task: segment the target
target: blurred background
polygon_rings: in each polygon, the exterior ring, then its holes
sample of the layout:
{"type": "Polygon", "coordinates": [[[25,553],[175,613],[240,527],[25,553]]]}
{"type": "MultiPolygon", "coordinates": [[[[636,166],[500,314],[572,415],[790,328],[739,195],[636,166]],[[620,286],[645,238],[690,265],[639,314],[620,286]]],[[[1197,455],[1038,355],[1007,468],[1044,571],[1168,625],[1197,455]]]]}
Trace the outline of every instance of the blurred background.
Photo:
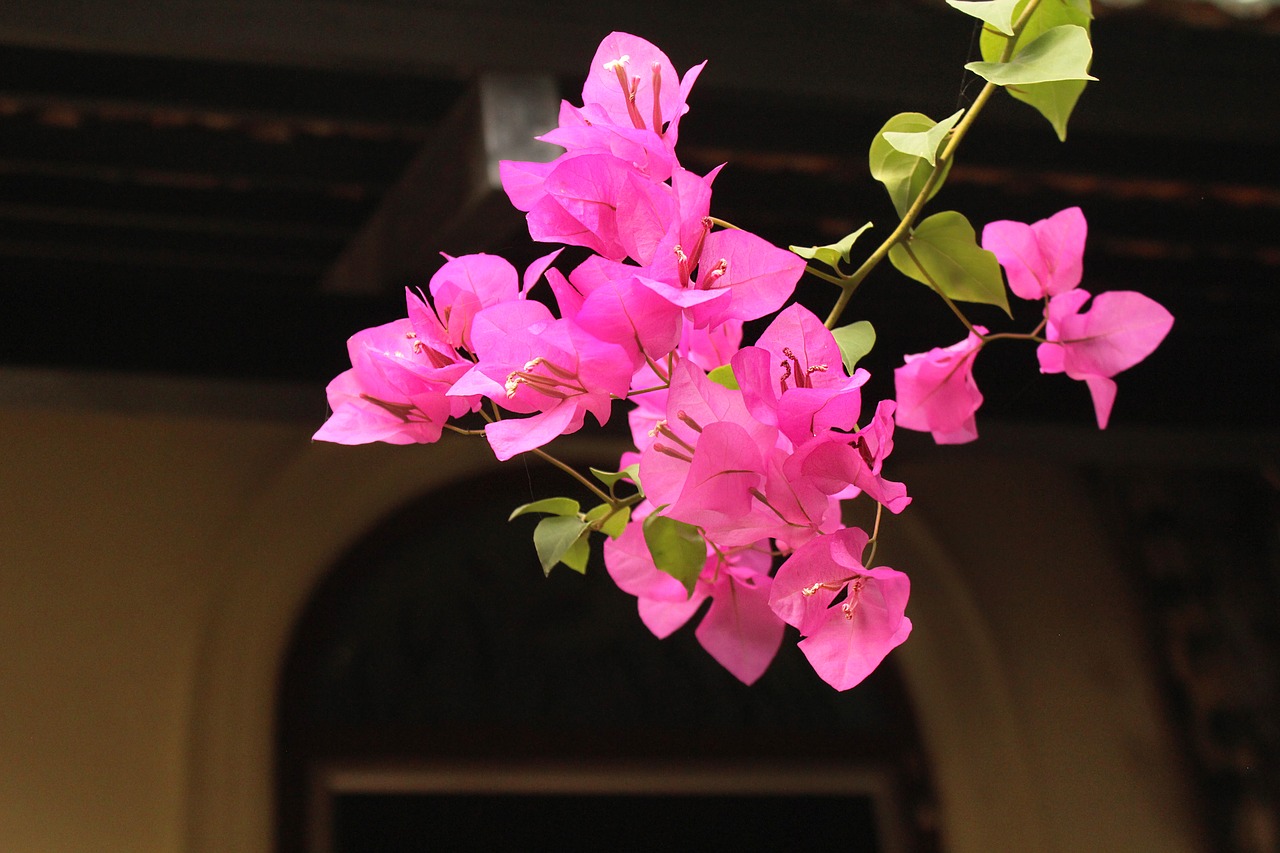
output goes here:
{"type": "MultiPolygon", "coordinates": [[[[700,172],[724,163],[711,211],[782,245],[831,243],[870,220],[885,234],[894,210],[865,167],[870,138],[897,111],[946,117],[977,95],[975,23],[936,0],[619,4],[392,0],[220,0],[16,3],[0,2],[0,849],[20,851],[310,851],[573,848],[706,849],[709,835],[750,850],[814,844],[879,851],[1280,850],[1280,526],[1277,370],[1280,340],[1280,11],[1264,0],[1095,3],[1093,74],[1064,142],[1027,106],[998,97],[980,119],[931,210],[958,209],[972,221],[1037,220],[1078,204],[1090,222],[1084,288],[1141,290],[1173,311],[1176,326],[1157,354],[1121,377],[1111,428],[1098,433],[1083,384],[1038,374],[1032,349],[994,349],[978,363],[980,441],[957,449],[902,435],[891,475],[908,482],[916,503],[886,534],[885,562],[912,574],[914,635],[865,686],[836,696],[810,673],[789,637],[773,670],[749,690],[711,664],[687,630],[659,644],[600,570],[543,580],[513,505],[566,491],[559,475],[519,462],[498,470],[478,444],[343,448],[309,442],[326,415],[324,384],[346,366],[346,337],[403,315],[403,287],[425,285],[441,253],[499,252],[520,266],[540,254],[494,180],[497,159],[549,159],[555,152],[528,139],[553,125],[560,97],[575,102],[597,42],[614,29],[655,41],[681,70],[708,58],[681,129],[681,163],[700,172]]],[[[887,394],[895,356],[957,341],[963,331],[943,306],[885,265],[850,309],[878,329],[874,390],[887,394]]],[[[566,455],[608,468],[625,438],[618,428],[566,444],[566,455]]],[[[802,284],[801,300],[819,310],[833,298],[816,279],[802,284]]],[[[1034,326],[1033,317],[977,314],[994,329],[1034,326]]]]}

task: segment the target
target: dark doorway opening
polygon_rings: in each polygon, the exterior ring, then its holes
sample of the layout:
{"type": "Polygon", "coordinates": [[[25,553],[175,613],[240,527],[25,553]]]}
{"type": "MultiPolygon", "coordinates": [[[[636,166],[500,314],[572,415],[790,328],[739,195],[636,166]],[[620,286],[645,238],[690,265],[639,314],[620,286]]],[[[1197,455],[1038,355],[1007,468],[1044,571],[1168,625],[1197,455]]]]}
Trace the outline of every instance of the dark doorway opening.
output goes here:
{"type": "Polygon", "coordinates": [[[423,497],[382,524],[351,551],[319,586],[299,623],[283,672],[278,715],[278,849],[283,853],[329,853],[440,849],[653,849],[708,849],[701,839],[713,836],[719,848],[778,849],[809,843],[885,853],[935,850],[926,766],[904,690],[890,663],[853,691],[837,694],[814,675],[789,634],[771,669],[751,688],[740,684],[699,648],[691,626],[660,642],[637,619],[634,600],[613,586],[602,565],[593,563],[584,577],[560,568],[544,578],[530,542],[531,525],[505,521],[512,503],[566,491],[559,473],[534,467],[481,477],[423,497]],[[607,846],[587,842],[599,834],[618,836],[607,846]]]}

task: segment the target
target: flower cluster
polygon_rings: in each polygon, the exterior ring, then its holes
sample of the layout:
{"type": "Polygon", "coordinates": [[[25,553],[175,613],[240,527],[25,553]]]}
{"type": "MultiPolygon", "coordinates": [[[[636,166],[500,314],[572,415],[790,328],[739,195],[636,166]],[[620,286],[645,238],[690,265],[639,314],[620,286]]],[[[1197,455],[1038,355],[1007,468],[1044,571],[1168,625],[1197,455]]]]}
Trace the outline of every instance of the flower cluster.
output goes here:
{"type": "Polygon", "coordinates": [[[449,419],[478,411],[486,414],[485,434],[497,458],[505,460],[581,428],[588,414],[603,425],[615,400],[628,400],[636,451],[623,458],[641,492],[626,506],[630,519],[604,547],[606,567],[622,589],[638,597],[641,619],[659,636],[667,635],[712,600],[696,632],[704,647],[733,674],[749,684],[761,675],[776,653],[788,622],[808,637],[802,646],[822,676],[842,690],[860,681],[907,633],[905,576],[889,568],[865,569],[859,561],[868,536],[843,530],[840,501],[864,493],[896,513],[910,503],[903,485],[884,478],[881,467],[892,448],[894,403],[886,401],[860,423],[865,370],[846,371],[833,334],[810,311],[795,305],[781,312],[754,346],[742,347],[742,323],[776,313],[789,301],[806,262],[744,230],[716,227],[710,213],[714,171],[703,176],[681,167],[674,148],[687,97],[701,64],[680,77],[665,54],[641,38],[614,32],[599,46],[579,106],[562,104],[559,126],[541,138],[566,150],[552,162],[503,162],[500,172],[504,188],[538,241],[585,247],[592,254],[566,275],[552,266],[555,252],[534,263],[522,276],[504,259],[482,254],[449,259],[429,282],[430,297],[408,292],[408,318],[356,334],[349,343],[352,366],[327,389],[333,414],[315,438],[343,443],[438,441],[449,419]],[[662,523],[690,531],[697,564],[683,574],[661,556],[662,523]],[[553,298],[541,302],[528,294],[545,278],[553,298]],[[773,575],[776,554],[791,555],[773,575]],[[727,379],[708,374],[728,365],[727,379]]]}
{"type": "MultiPolygon", "coordinates": [[[[1158,304],[1134,292],[1105,293],[1081,312],[1090,295],[1079,288],[1086,223],[1077,208],[1031,225],[1002,221],[986,226],[981,250],[959,214],[944,214],[921,225],[915,239],[933,238],[933,254],[903,253],[945,300],[949,292],[930,273],[963,259],[989,267],[1000,294],[953,288],[956,298],[1005,304],[997,259],[1015,296],[1044,302],[1044,319],[1031,334],[994,334],[965,320],[969,336],[952,346],[908,357],[895,374],[897,398],[864,408],[862,394],[869,377],[850,329],[829,330],[874,261],[852,276],[840,269],[861,229],[836,245],[789,252],[711,217],[712,184],[720,168],[702,176],[681,166],[674,146],[700,64],[680,77],[665,54],[639,37],[614,32],[598,46],[579,106],[562,104],[558,127],[540,138],[565,150],[551,162],[503,162],[499,170],[506,194],[526,217],[533,240],[584,249],[587,257],[566,274],[555,266],[561,247],[519,272],[502,258],[481,254],[450,258],[429,281],[429,295],[407,291],[407,317],[357,334],[348,341],[352,367],[328,385],[332,415],[314,437],[341,443],[429,443],[448,431],[483,434],[500,461],[531,451],[567,470],[603,502],[585,512],[567,497],[534,501],[512,514],[545,513],[533,534],[541,565],[586,569],[591,533],[605,533],[604,563],[618,587],[637,598],[640,619],[662,638],[705,609],[694,634],[710,655],[744,683],[758,680],[776,654],[789,624],[800,632],[800,648],[819,676],[841,691],[861,682],[910,633],[908,578],[874,562],[877,536],[844,524],[843,502],[862,496],[874,502],[877,535],[883,510],[899,514],[911,501],[905,486],[884,475],[896,425],[931,432],[940,444],[972,440],[981,396],[973,379],[973,359],[988,342],[1005,337],[1037,342],[1042,372],[1061,372],[1089,383],[1100,426],[1105,426],[1116,393],[1112,376],[1145,358],[1168,332],[1172,318],[1158,304]],[[542,450],[554,438],[609,419],[615,401],[626,401],[633,444],[613,473],[591,469],[600,486],[542,450]],[[826,323],[790,299],[805,270],[843,287],[842,298],[826,323]],[[755,344],[743,345],[743,323],[773,316],[755,344]],[[482,432],[453,423],[467,414],[485,420],[482,432]],[[832,275],[806,265],[805,257],[832,267],[832,275]]],[[[894,150],[882,157],[880,177],[893,194],[905,191],[894,170],[935,170],[919,190],[922,200],[947,166],[934,158],[960,114],[945,123],[881,135],[894,150]]],[[[870,257],[880,259],[911,236],[895,236],[870,257]]]]}
{"type": "Polygon", "coordinates": [[[987,329],[974,325],[965,339],[954,345],[904,357],[906,363],[895,371],[899,426],[931,433],[939,444],[970,442],[977,437],[974,414],[984,400],[972,376],[975,357],[988,342],[999,338],[1027,338],[1040,342],[1037,352],[1041,373],[1065,373],[1073,379],[1085,381],[1091,393],[1099,428],[1106,428],[1117,392],[1113,376],[1141,362],[1157,348],[1172,327],[1173,317],[1163,306],[1143,294],[1130,291],[1105,292],[1093,298],[1089,311],[1081,311],[1091,295],[1080,288],[1087,223],[1081,210],[1074,206],[1033,224],[1007,221],[990,222],[983,230],[982,247],[995,255],[1006,274],[1009,289],[1021,299],[1044,302],[1043,321],[1031,335],[988,335],[987,329]]]}

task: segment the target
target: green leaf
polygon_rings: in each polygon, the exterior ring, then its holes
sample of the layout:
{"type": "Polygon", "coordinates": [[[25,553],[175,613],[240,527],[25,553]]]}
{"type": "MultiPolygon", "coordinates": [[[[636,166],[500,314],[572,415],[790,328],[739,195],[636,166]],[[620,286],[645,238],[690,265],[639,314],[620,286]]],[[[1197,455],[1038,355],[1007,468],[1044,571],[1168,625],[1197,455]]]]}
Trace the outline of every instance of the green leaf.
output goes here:
{"type": "Polygon", "coordinates": [[[1087,72],[1093,55],[1088,32],[1082,26],[1064,25],[1048,30],[1021,50],[1009,62],[970,62],[963,67],[999,86],[1023,85],[1068,80],[1097,80],[1087,72]]]}
{"type": "Polygon", "coordinates": [[[622,507],[615,513],[600,527],[600,531],[612,539],[617,539],[624,531],[630,519],[631,507],[622,507]]]}
{"type": "Polygon", "coordinates": [[[947,0],[948,5],[966,14],[981,20],[999,32],[1009,36],[1013,36],[1013,21],[1014,9],[1022,0],[985,0],[985,2],[975,2],[975,0],[947,0]]]}
{"type": "Polygon", "coordinates": [[[622,533],[630,517],[630,507],[626,506],[621,507],[614,512],[609,504],[600,504],[589,511],[583,516],[585,521],[593,524],[607,518],[598,528],[603,533],[615,539],[622,533]]]}
{"type": "Polygon", "coordinates": [[[571,549],[580,541],[590,549],[586,542],[586,534],[589,529],[588,523],[576,517],[550,516],[541,520],[535,528],[533,538],[536,551],[544,572],[548,574],[557,563],[562,562],[580,572],[584,571],[586,562],[585,558],[581,559],[580,566],[575,566],[570,560],[577,562],[581,551],[570,554],[571,549]]]}
{"type": "Polygon", "coordinates": [[[509,517],[509,522],[517,517],[525,514],[537,512],[546,513],[557,516],[568,516],[577,517],[581,508],[578,502],[569,498],[559,497],[545,499],[522,505],[516,508],[509,517]]]}
{"type": "Polygon", "coordinates": [[[590,472],[599,480],[611,489],[615,486],[618,481],[626,479],[634,483],[639,484],[639,466],[637,462],[616,472],[609,472],[593,468],[589,468],[590,472]]]}
{"type": "Polygon", "coordinates": [[[581,574],[585,574],[591,551],[588,535],[581,535],[560,558],[560,562],[569,568],[581,574]]]}
{"type": "Polygon", "coordinates": [[[710,380],[730,390],[738,390],[739,386],[733,373],[731,364],[725,364],[711,370],[707,375],[710,380]]]}
{"type": "MultiPolygon", "coordinates": [[[[1036,109],[1052,124],[1060,140],[1066,140],[1068,120],[1087,82],[1081,79],[1004,87],[1005,91],[1014,98],[1024,102],[1036,109]]],[[[1089,30],[1092,16],[1088,0],[1042,0],[1025,26],[1019,41],[1020,46],[1029,44],[1045,32],[1058,26],[1073,25],[1089,30]]],[[[1007,42],[1006,38],[984,30],[980,42],[983,59],[989,61],[998,61],[1007,42]]],[[[1027,0],[1021,0],[1015,14],[1020,14],[1027,0]]]]}
{"type": "Polygon", "coordinates": [[[854,232],[846,236],[836,243],[823,246],[804,247],[790,246],[790,251],[804,258],[818,261],[839,272],[839,263],[842,259],[846,263],[850,262],[850,253],[853,245],[860,235],[868,229],[872,227],[872,223],[868,222],[854,232]]]}
{"type": "Polygon", "coordinates": [[[933,288],[953,300],[995,305],[1010,313],[1000,265],[994,254],[978,246],[974,229],[963,215],[954,211],[946,211],[931,216],[919,223],[904,243],[894,244],[888,256],[895,267],[909,277],[933,288]]]}
{"type": "Polygon", "coordinates": [[[1088,81],[1080,80],[1031,84],[1015,87],[1007,87],[1006,91],[1013,97],[1030,105],[1039,111],[1052,124],[1060,141],[1066,141],[1068,120],[1080,96],[1086,87],[1088,81]]]}
{"type": "Polygon", "coordinates": [[[926,131],[910,132],[902,132],[894,131],[882,132],[885,139],[896,151],[913,156],[924,158],[931,167],[935,165],[936,155],[947,135],[965,112],[961,109],[946,119],[942,120],[926,131]]]}
{"type": "Polygon", "coordinates": [[[869,353],[875,344],[875,332],[871,323],[867,321],[857,321],[831,331],[840,349],[844,366],[847,372],[852,374],[859,360],[869,353]]]}
{"type": "MultiPolygon", "coordinates": [[[[1014,56],[1048,30],[1065,25],[1074,25],[1089,29],[1092,16],[1087,0],[1042,0],[1024,26],[1018,41],[1014,56]]],[[[980,50],[984,61],[998,62],[1009,40],[1006,36],[984,28],[980,38],[980,50]]],[[[1020,16],[1029,0],[1019,0],[1014,12],[1014,20],[1020,16]]]]}
{"type": "MultiPolygon", "coordinates": [[[[899,217],[903,217],[924,186],[934,169],[925,158],[898,151],[885,137],[885,133],[918,133],[930,131],[937,123],[921,113],[900,113],[889,120],[881,129],[871,143],[869,154],[869,165],[872,176],[885,185],[899,217]]],[[[940,189],[952,165],[949,161],[944,167],[943,174],[930,191],[930,198],[940,189]]]]}
{"type": "Polygon", "coordinates": [[[643,525],[644,538],[657,568],[679,580],[691,596],[707,558],[706,543],[698,529],[692,525],[654,513],[645,518],[643,525]]]}

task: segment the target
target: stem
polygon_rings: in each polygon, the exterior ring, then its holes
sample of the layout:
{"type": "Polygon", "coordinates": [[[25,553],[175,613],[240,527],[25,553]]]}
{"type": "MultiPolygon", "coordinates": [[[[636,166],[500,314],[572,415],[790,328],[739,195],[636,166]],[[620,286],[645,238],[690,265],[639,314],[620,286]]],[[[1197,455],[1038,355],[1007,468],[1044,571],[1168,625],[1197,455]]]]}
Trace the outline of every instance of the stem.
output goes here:
{"type": "Polygon", "coordinates": [[[628,392],[627,399],[629,399],[642,394],[650,393],[662,390],[667,390],[669,387],[668,383],[628,392]]]}
{"type": "Polygon", "coordinates": [[[845,286],[845,279],[839,276],[828,273],[809,265],[806,265],[805,272],[823,280],[844,288],[845,286]]]}
{"type": "Polygon", "coordinates": [[[644,358],[646,363],[654,372],[657,377],[663,382],[669,385],[670,379],[670,369],[665,371],[645,353],[644,358]]]}
{"type": "Polygon", "coordinates": [[[1048,343],[1046,339],[1034,333],[995,333],[983,337],[984,344],[996,340],[1024,340],[1036,343],[1048,343]]]}
{"type": "Polygon", "coordinates": [[[462,435],[472,435],[470,436],[485,435],[484,429],[474,430],[465,429],[449,423],[446,423],[442,425],[444,429],[447,429],[455,433],[462,435]]]}
{"type": "Polygon", "coordinates": [[[949,297],[941,291],[937,284],[917,258],[909,243],[904,243],[903,248],[911,260],[927,281],[930,286],[961,321],[969,332],[974,332],[972,324],[949,297]]]}
{"type": "Polygon", "coordinates": [[[595,522],[593,527],[597,532],[613,517],[619,512],[625,509],[640,503],[644,498],[643,493],[638,493],[623,499],[610,499],[611,509],[602,517],[595,522]]]}
{"type": "Polygon", "coordinates": [[[620,505],[618,500],[605,492],[583,475],[567,464],[539,448],[534,448],[529,451],[568,474],[603,501],[615,508],[620,505]]]}
{"type": "Polygon", "coordinates": [[[870,550],[863,562],[864,567],[871,568],[878,545],[878,534],[884,505],[877,503],[876,516],[871,537],[869,541],[870,550]]]}
{"type": "MultiPolygon", "coordinates": [[[[958,124],[953,128],[946,146],[936,160],[933,170],[898,225],[884,241],[842,285],[843,291],[825,322],[827,329],[835,328],[852,295],[873,269],[888,255],[890,248],[900,242],[912,227],[947,167],[953,159],[960,144],[978,115],[999,87],[995,83],[987,82],[958,124]]],[[[1014,35],[1009,38],[1000,60],[1003,64],[1010,60],[1019,37],[1041,0],[1030,0],[1014,26],[1014,35]]]]}

